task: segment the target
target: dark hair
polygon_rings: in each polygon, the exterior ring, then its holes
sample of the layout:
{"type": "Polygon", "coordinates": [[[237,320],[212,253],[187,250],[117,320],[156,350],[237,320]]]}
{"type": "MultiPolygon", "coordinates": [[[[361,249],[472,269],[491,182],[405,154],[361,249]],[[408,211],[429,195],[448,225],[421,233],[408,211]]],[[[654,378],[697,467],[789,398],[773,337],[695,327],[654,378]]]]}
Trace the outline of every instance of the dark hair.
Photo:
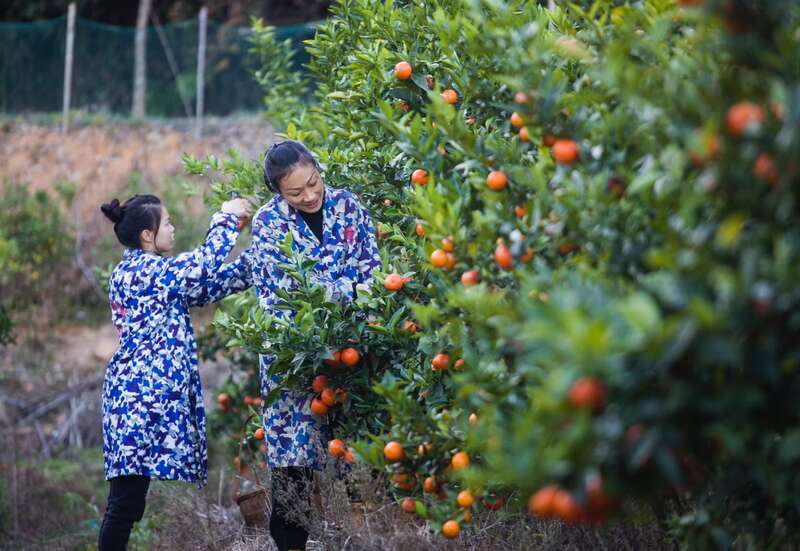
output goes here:
{"type": "Polygon", "coordinates": [[[151,230],[157,234],[161,221],[161,200],[153,195],[135,195],[122,205],[116,198],[109,203],[101,204],[101,210],[106,217],[114,223],[114,231],[120,243],[129,248],[141,249],[140,233],[144,230],[151,230]]]}
{"type": "Polygon", "coordinates": [[[279,193],[279,182],[298,165],[311,165],[318,168],[318,165],[311,153],[302,143],[291,140],[285,140],[274,144],[267,149],[264,156],[264,163],[263,168],[265,184],[272,192],[279,193]]]}

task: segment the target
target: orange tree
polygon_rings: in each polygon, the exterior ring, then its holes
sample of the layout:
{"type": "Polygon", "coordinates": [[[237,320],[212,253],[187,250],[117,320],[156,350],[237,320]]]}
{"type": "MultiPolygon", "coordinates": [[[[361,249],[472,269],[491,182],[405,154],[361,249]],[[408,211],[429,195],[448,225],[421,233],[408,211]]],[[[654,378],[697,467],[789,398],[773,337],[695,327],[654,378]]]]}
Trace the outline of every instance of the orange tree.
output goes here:
{"type": "MultiPolygon", "coordinates": [[[[264,335],[287,355],[275,366],[297,388],[310,388],[317,373],[336,378],[322,362],[347,344],[372,357],[333,385],[349,385],[339,437],[353,446],[361,458],[390,475],[404,509],[428,518],[448,537],[456,537],[476,507],[507,506],[570,522],[600,522],[619,509],[615,504],[637,494],[657,506],[669,497],[689,497],[672,524],[686,543],[696,547],[795,544],[800,501],[795,473],[800,461],[800,420],[793,402],[798,389],[800,238],[797,213],[800,70],[800,8],[796,2],[742,0],[675,2],[670,0],[563,2],[553,12],[529,2],[340,0],[309,46],[317,102],[292,119],[284,134],[304,141],[319,155],[328,184],[356,191],[377,221],[384,267],[370,294],[345,307],[328,303],[321,291],[304,285],[285,299],[305,326],[284,327],[246,307],[236,317],[223,313],[220,325],[240,343],[255,347],[264,335]]],[[[297,258],[298,280],[307,267],[297,258]]]]}

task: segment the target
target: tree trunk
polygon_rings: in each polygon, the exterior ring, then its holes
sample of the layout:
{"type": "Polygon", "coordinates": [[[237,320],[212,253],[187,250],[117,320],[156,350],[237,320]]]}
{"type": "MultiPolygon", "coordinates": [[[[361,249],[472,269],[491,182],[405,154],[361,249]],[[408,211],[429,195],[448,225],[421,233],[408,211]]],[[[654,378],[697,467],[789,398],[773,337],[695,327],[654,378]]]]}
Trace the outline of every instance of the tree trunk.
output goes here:
{"type": "Polygon", "coordinates": [[[134,82],[132,113],[133,117],[145,117],[146,80],[146,51],[147,29],[151,4],[151,0],[140,0],[139,3],[135,41],[134,82]]]}

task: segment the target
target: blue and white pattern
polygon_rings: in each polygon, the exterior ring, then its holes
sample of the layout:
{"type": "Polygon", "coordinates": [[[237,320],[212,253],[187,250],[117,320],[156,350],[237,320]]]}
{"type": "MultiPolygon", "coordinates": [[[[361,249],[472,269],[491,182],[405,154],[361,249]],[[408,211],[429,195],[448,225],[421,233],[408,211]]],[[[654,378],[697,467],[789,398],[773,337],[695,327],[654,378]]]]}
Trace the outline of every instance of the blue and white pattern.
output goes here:
{"type": "Polygon", "coordinates": [[[163,257],[136,249],[127,249],[122,260],[111,273],[109,297],[113,322],[120,335],[120,347],[107,365],[103,390],[103,424],[105,476],[107,480],[117,476],[138,474],[156,479],[198,482],[202,487],[207,481],[207,453],[205,415],[197,364],[197,348],[188,312],[189,307],[204,305],[250,287],[252,283],[252,268],[246,253],[230,264],[223,264],[238,238],[237,216],[220,212],[213,216],[204,244],[196,249],[173,257],[163,257]]]}
{"type": "MultiPolygon", "coordinates": [[[[380,268],[381,264],[373,225],[369,215],[352,194],[344,190],[326,188],[323,209],[323,236],[321,243],[306,224],[299,212],[288,204],[282,196],[276,195],[255,214],[253,221],[253,282],[257,292],[260,306],[269,314],[285,318],[286,312],[274,307],[278,301],[275,292],[280,289],[290,290],[296,282],[276,266],[289,261],[280,249],[284,239],[291,232],[293,240],[293,250],[317,261],[311,278],[328,288],[332,295],[343,300],[352,300],[355,285],[370,282],[373,271],[380,268]]],[[[265,409],[263,419],[268,447],[267,460],[270,467],[301,466],[318,467],[316,451],[325,419],[311,412],[310,405],[313,396],[309,393],[282,390],[278,399],[265,409]]],[[[261,393],[264,397],[281,383],[278,375],[268,375],[271,356],[260,356],[261,393]]]]}

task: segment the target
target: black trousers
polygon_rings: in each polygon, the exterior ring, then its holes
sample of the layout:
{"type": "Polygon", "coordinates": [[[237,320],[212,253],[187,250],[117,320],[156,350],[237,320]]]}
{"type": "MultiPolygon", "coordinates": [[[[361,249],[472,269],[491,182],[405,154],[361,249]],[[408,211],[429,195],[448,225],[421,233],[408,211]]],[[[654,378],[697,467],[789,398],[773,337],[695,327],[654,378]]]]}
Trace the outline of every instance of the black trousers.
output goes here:
{"type": "Polygon", "coordinates": [[[99,534],[99,551],[125,551],[133,525],[142,519],[145,508],[146,496],[150,483],[150,477],[135,475],[114,477],[110,481],[110,488],[106,510],[99,534]]]}
{"type": "Polygon", "coordinates": [[[290,518],[289,510],[300,511],[307,515],[310,511],[313,482],[313,474],[311,469],[303,467],[281,467],[273,469],[272,488],[272,510],[269,529],[271,535],[277,546],[279,551],[287,551],[291,549],[297,549],[304,550],[308,537],[308,532],[301,524],[290,518]]]}

